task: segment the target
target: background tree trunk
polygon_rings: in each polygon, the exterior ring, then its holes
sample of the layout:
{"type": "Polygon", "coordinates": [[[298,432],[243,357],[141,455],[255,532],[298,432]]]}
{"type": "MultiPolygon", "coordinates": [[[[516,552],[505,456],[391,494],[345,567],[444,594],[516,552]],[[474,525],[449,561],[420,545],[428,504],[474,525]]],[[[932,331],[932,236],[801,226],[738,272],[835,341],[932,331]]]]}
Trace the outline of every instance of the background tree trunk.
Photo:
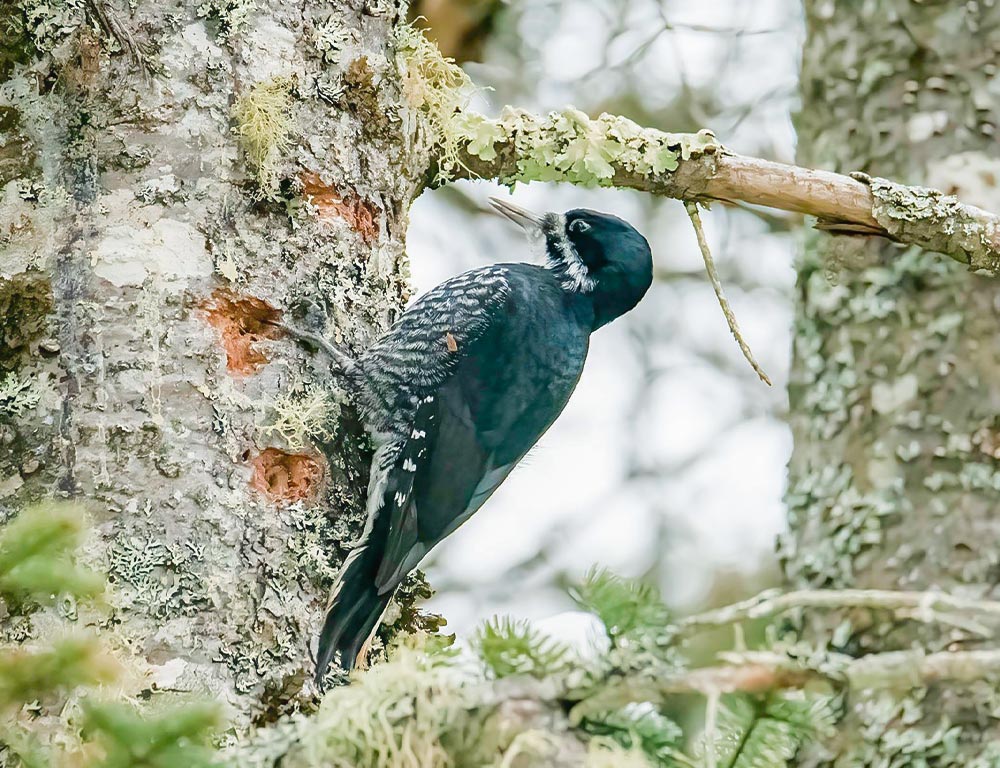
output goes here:
{"type": "MultiPolygon", "coordinates": [[[[316,328],[329,319],[343,345],[356,351],[389,325],[408,295],[403,253],[407,206],[419,188],[427,162],[407,132],[392,40],[402,10],[394,2],[264,3],[180,1],[126,6],[94,0],[83,3],[7,5],[3,12],[20,26],[2,42],[0,202],[0,359],[8,391],[0,419],[0,522],[34,499],[56,496],[80,499],[95,525],[88,557],[111,573],[111,611],[77,618],[116,627],[124,641],[153,667],[140,686],[209,692],[230,700],[239,721],[269,719],[308,692],[315,634],[344,545],[360,532],[368,447],[348,408],[322,403],[311,425],[329,459],[264,427],[277,418],[302,416],[302,409],[280,398],[290,392],[306,400],[332,381],[325,361],[301,351],[263,322],[281,317],[316,328]]],[[[0,621],[5,639],[28,640],[54,627],[55,611],[0,621]]]]}
{"type": "MultiPolygon", "coordinates": [[[[790,468],[788,499],[791,531],[779,547],[788,583],[793,586],[937,589],[967,596],[997,598],[1000,483],[1000,347],[996,344],[1000,296],[995,278],[979,277],[938,256],[878,240],[841,238],[812,234],[800,260],[790,399],[795,446],[790,468]]],[[[1000,113],[997,71],[1000,7],[993,3],[831,2],[806,1],[808,31],[802,63],[802,107],[797,120],[800,162],[843,172],[860,171],[935,186],[989,210],[1000,210],[997,182],[1000,159],[995,132],[1000,113]]],[[[852,697],[837,748],[837,765],[910,765],[925,759],[934,765],[992,765],[984,745],[998,736],[995,721],[986,719],[998,704],[995,684],[985,681],[966,691],[916,688],[896,703],[887,695],[852,697]]],[[[903,648],[919,639],[931,650],[974,646],[965,634],[864,612],[809,615],[804,638],[852,654],[903,648]]]]}

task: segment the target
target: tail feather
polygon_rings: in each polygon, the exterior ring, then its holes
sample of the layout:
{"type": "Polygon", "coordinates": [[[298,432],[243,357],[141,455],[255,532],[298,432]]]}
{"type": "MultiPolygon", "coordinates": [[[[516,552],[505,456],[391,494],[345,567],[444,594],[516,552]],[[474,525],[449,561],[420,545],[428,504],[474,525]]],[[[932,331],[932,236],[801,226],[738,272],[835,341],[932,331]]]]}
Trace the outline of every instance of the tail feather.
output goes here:
{"type": "Polygon", "coordinates": [[[392,596],[394,589],[385,594],[379,594],[375,578],[379,565],[377,555],[366,547],[362,547],[349,557],[338,580],[338,585],[319,637],[317,656],[316,681],[320,684],[330,664],[339,653],[339,666],[349,671],[354,668],[359,652],[374,632],[392,596]]]}

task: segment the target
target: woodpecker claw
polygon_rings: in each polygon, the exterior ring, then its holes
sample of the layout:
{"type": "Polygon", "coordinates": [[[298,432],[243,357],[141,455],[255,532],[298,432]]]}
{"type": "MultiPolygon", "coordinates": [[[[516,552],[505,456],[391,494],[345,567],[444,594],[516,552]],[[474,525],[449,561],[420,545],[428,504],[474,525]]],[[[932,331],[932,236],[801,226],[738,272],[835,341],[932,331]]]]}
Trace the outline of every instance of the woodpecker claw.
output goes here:
{"type": "Polygon", "coordinates": [[[509,219],[524,229],[535,229],[541,226],[542,220],[541,216],[531,211],[516,205],[504,199],[491,197],[490,202],[494,209],[500,214],[509,219]]]}
{"type": "Polygon", "coordinates": [[[355,362],[350,356],[338,349],[328,341],[320,336],[281,322],[269,320],[263,320],[265,324],[277,327],[294,338],[311,343],[320,348],[337,367],[338,372],[345,374],[349,373],[355,368],[355,362]]]}

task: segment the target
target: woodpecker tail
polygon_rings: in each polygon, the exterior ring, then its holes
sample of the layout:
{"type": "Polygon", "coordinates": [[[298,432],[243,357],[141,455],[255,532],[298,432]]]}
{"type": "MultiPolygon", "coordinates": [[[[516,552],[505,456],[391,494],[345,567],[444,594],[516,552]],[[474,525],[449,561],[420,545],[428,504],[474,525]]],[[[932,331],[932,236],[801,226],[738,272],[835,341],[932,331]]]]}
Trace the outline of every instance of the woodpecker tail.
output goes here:
{"type": "Polygon", "coordinates": [[[363,545],[351,553],[343,567],[318,641],[317,660],[315,680],[320,684],[329,665],[338,653],[340,666],[348,671],[354,668],[358,655],[374,633],[393,594],[394,589],[380,595],[376,586],[376,578],[379,564],[378,551],[363,545]]]}

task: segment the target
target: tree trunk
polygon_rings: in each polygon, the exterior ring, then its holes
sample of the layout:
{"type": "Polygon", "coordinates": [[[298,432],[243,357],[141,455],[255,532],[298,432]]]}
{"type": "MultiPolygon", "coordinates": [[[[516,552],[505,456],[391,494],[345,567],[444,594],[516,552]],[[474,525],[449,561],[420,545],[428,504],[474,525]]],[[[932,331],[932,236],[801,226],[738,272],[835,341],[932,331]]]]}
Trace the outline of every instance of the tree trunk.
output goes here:
{"type": "MultiPolygon", "coordinates": [[[[878,240],[823,236],[810,236],[800,261],[790,400],[794,441],[788,493],[790,531],[778,547],[790,586],[937,589],[965,596],[997,598],[1000,483],[1000,347],[997,343],[999,297],[996,279],[977,276],[932,254],[878,240]]],[[[993,3],[834,2],[806,0],[807,32],[802,65],[802,107],[798,119],[800,161],[807,165],[893,177],[896,181],[934,185],[988,210],[1000,210],[1000,157],[995,132],[1000,115],[997,72],[1000,6],[993,3]]],[[[995,685],[984,681],[965,691],[915,688],[896,703],[884,696],[852,696],[837,751],[836,765],[992,765],[984,747],[1000,730],[990,718],[998,703],[995,685]]],[[[888,615],[856,612],[810,616],[803,631],[806,640],[854,654],[903,648],[920,639],[930,650],[976,646],[964,632],[890,620],[888,615]]]]}
{"type": "MultiPolygon", "coordinates": [[[[0,401],[0,521],[34,500],[51,496],[79,499],[95,525],[88,556],[111,574],[110,612],[80,613],[77,622],[115,626],[128,645],[153,667],[138,686],[203,691],[229,699],[239,721],[266,720],[310,693],[314,638],[344,546],[360,532],[369,447],[349,409],[322,395],[334,382],[326,360],[301,349],[265,321],[280,319],[321,330],[328,321],[345,348],[356,351],[388,326],[408,295],[403,246],[409,202],[418,193],[428,160],[408,130],[392,41],[402,9],[383,0],[300,3],[187,2],[126,4],[92,0],[45,6],[29,1],[3,11],[22,26],[2,42],[0,245],[0,375],[6,375],[0,401]]],[[[54,627],[53,611],[2,620],[2,636],[23,641],[54,627]]]]}

